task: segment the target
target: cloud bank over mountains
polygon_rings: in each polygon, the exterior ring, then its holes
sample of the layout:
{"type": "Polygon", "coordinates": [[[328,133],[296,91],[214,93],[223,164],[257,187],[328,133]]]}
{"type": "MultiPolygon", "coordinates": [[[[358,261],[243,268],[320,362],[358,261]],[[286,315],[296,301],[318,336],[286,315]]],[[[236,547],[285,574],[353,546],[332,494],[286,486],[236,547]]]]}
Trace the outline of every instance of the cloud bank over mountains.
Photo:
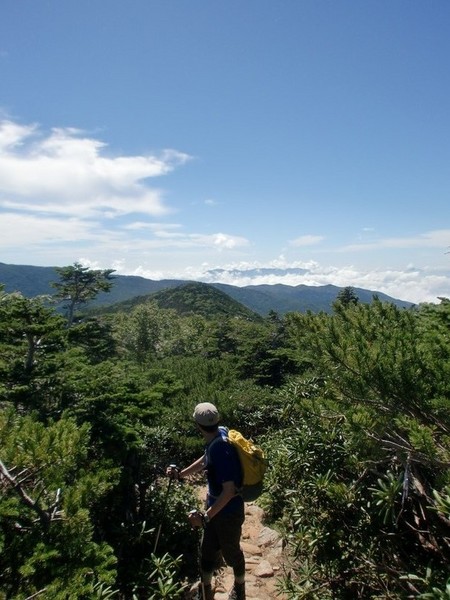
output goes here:
{"type": "MultiPolygon", "coordinates": [[[[301,285],[312,286],[321,286],[330,284],[341,287],[351,286],[381,292],[398,299],[415,303],[428,302],[438,302],[438,297],[450,297],[450,276],[446,272],[421,269],[411,266],[404,271],[398,270],[377,270],[361,271],[352,266],[344,267],[325,266],[315,262],[288,264],[281,260],[275,260],[271,265],[243,264],[217,268],[189,269],[169,274],[139,268],[133,273],[151,279],[187,279],[209,283],[221,283],[238,286],[259,285],[274,285],[279,284],[293,286],[301,285]]],[[[122,266],[117,265],[119,274],[122,266]]]]}

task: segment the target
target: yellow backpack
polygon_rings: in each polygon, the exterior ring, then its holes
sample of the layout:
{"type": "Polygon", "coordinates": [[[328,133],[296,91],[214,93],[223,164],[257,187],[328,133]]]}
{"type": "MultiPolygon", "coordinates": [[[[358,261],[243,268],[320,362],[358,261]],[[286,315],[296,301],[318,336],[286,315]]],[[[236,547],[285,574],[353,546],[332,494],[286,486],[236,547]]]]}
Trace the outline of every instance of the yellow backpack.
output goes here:
{"type": "Polygon", "coordinates": [[[244,437],[239,431],[232,429],[228,431],[227,438],[230,443],[236,448],[241,464],[243,476],[243,482],[242,487],[239,491],[245,501],[250,502],[257,499],[262,494],[264,475],[267,469],[268,464],[262,449],[249,440],[244,437]]]}

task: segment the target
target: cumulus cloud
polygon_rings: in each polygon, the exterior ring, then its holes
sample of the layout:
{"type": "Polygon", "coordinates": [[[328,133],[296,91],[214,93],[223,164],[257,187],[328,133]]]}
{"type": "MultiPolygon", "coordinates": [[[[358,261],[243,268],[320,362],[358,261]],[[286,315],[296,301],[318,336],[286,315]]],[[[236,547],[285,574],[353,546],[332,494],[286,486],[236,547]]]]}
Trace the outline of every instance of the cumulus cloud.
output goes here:
{"type": "Polygon", "coordinates": [[[221,249],[233,249],[238,247],[247,246],[249,243],[247,239],[242,237],[229,235],[222,233],[217,233],[212,235],[206,236],[195,236],[201,243],[205,242],[210,243],[215,247],[221,249]]]}
{"type": "Polygon", "coordinates": [[[99,214],[111,217],[134,213],[141,213],[152,216],[166,213],[169,209],[164,205],[161,191],[150,187],[146,180],[166,174],[189,159],[189,155],[173,150],[165,150],[159,155],[108,157],[106,144],[73,128],[55,129],[45,135],[36,125],[22,125],[6,120],[0,123],[0,205],[7,209],[38,213],[52,213],[89,218],[99,214]]]}

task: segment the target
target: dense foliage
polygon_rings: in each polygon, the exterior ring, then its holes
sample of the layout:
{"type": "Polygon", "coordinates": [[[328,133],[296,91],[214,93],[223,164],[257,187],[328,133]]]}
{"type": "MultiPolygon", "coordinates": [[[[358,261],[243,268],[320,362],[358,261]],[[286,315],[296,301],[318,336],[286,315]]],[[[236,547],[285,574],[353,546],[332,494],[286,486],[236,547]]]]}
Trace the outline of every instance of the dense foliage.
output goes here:
{"type": "MultiPolygon", "coordinates": [[[[177,307],[201,303],[201,289],[186,287],[187,299],[177,296],[170,308],[162,308],[154,301],[134,306],[128,311],[85,317],[75,311],[83,302],[73,302],[66,319],[56,313],[48,299],[0,293],[0,598],[120,598],[125,599],[182,598],[184,585],[197,576],[197,533],[189,529],[185,514],[198,503],[193,488],[168,481],[162,474],[169,463],[187,464],[203,450],[191,421],[192,407],[200,400],[211,400],[219,406],[224,422],[259,440],[269,456],[270,467],[262,500],[269,521],[281,530],[286,541],[285,571],[278,585],[291,598],[449,598],[450,581],[450,301],[406,311],[375,299],[370,305],[361,304],[350,288],[336,298],[333,314],[290,314],[254,320],[216,306],[210,293],[204,302],[208,312],[177,311],[177,307]]],[[[94,298],[99,289],[108,289],[110,272],[93,275],[83,269],[84,298],[94,298]]],[[[78,265],[61,271],[60,293],[72,280],[78,265]]]]}

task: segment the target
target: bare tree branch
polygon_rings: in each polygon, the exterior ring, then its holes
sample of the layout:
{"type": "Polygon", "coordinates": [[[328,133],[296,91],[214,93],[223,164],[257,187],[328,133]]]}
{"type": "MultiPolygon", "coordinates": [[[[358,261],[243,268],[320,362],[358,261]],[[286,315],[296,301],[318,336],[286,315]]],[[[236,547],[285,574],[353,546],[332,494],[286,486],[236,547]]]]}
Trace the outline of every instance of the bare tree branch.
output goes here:
{"type": "MultiPolygon", "coordinates": [[[[52,519],[52,514],[48,511],[44,510],[38,503],[37,501],[32,499],[23,488],[20,481],[15,478],[0,459],[0,474],[6,481],[16,492],[20,497],[23,503],[34,511],[38,516],[41,523],[46,527],[48,527],[52,519]]],[[[56,505],[53,508],[53,514],[56,514],[56,505]]],[[[56,499],[59,500],[59,492],[56,499]]]]}
{"type": "Polygon", "coordinates": [[[33,594],[25,599],[26,600],[31,600],[44,593],[47,591],[47,588],[45,588],[33,594]]]}

